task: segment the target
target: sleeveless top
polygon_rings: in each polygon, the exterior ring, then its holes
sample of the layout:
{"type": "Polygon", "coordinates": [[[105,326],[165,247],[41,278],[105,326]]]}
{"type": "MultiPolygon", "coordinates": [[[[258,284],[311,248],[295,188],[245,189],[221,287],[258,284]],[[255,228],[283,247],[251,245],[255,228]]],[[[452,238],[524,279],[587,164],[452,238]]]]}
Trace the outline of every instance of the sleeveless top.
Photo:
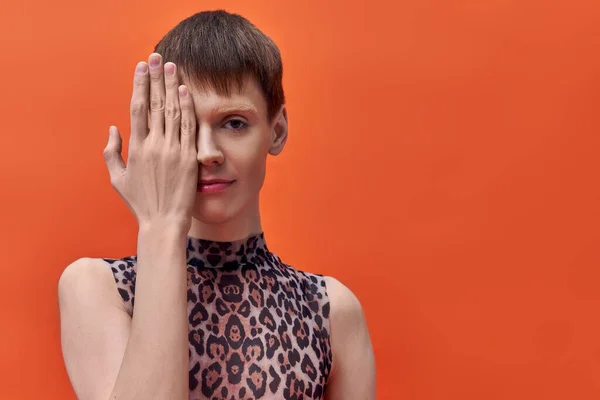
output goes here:
{"type": "MultiPolygon", "coordinates": [[[[330,374],[332,358],[330,343],[329,304],[325,282],[322,275],[303,272],[283,263],[278,256],[268,251],[263,232],[240,240],[224,243],[187,236],[187,260],[188,282],[187,287],[189,334],[189,400],[212,399],[237,400],[280,399],[322,399],[330,374]]],[[[120,294],[130,315],[134,312],[137,255],[118,259],[103,258],[111,267],[120,294]]]]}

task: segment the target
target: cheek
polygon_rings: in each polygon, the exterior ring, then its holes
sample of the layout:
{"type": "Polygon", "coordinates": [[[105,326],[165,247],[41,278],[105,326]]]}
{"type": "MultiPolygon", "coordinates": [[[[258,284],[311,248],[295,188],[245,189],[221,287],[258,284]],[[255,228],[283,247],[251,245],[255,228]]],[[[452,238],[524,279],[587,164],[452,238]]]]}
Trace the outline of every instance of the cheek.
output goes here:
{"type": "Polygon", "coordinates": [[[258,158],[253,165],[251,176],[248,177],[252,182],[260,187],[262,187],[264,180],[266,172],[266,158],[258,158]]]}
{"type": "Polygon", "coordinates": [[[249,144],[237,146],[235,149],[230,147],[230,152],[226,156],[232,167],[237,178],[242,185],[256,190],[261,188],[265,177],[266,167],[267,150],[258,144],[249,144]]]}

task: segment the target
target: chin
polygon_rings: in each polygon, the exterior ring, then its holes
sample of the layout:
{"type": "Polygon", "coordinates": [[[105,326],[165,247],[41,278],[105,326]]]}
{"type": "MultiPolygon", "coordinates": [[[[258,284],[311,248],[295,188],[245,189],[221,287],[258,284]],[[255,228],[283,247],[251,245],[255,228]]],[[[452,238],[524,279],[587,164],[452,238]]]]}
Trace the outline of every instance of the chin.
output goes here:
{"type": "Polygon", "coordinates": [[[195,207],[193,214],[194,218],[206,224],[214,225],[217,224],[222,224],[228,222],[234,218],[235,214],[232,209],[224,206],[218,207],[211,206],[204,204],[204,205],[195,207]]]}
{"type": "Polygon", "coordinates": [[[254,188],[239,188],[240,192],[223,193],[216,195],[205,195],[198,193],[196,199],[193,211],[193,217],[197,220],[205,224],[214,225],[219,225],[231,222],[231,221],[239,218],[241,223],[257,219],[253,214],[258,212],[258,191],[254,188]]]}
{"type": "Polygon", "coordinates": [[[215,225],[226,223],[240,216],[245,208],[245,199],[238,196],[223,196],[207,197],[199,195],[196,200],[193,212],[193,217],[199,221],[206,224],[215,225]]]}

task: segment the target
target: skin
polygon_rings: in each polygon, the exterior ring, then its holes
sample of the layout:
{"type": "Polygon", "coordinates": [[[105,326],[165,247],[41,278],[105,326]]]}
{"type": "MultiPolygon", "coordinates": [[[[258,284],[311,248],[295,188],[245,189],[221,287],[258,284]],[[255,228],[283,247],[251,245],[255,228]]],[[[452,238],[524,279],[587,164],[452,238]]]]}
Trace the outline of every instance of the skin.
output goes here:
{"type": "MultiPolygon", "coordinates": [[[[247,237],[249,233],[262,231],[259,209],[259,192],[264,182],[267,156],[280,154],[286,142],[288,129],[286,108],[284,104],[271,123],[267,119],[267,105],[259,87],[254,80],[247,79],[245,86],[241,92],[234,91],[230,97],[222,97],[211,91],[191,90],[194,103],[198,129],[197,147],[198,151],[199,179],[219,178],[236,181],[225,192],[217,194],[196,193],[190,236],[224,241],[247,237]]],[[[184,85],[190,84],[183,78],[184,85]]]]}
{"type": "MultiPolygon", "coordinates": [[[[135,215],[139,223],[138,254],[139,273],[136,294],[136,313],[133,321],[125,311],[110,270],[101,259],[83,258],[66,267],[59,282],[59,295],[63,357],[71,381],[79,399],[144,398],[143,389],[153,398],[187,398],[187,359],[179,358],[168,364],[168,354],[187,354],[187,323],[185,317],[185,261],[181,257],[186,235],[220,241],[238,240],[262,231],[259,209],[259,193],[264,181],[267,155],[278,155],[284,148],[288,133],[287,112],[284,104],[270,122],[267,118],[267,105],[259,86],[249,78],[242,90],[227,97],[191,86],[173,63],[163,65],[162,61],[143,76],[135,75],[131,111],[131,135],[128,166],[121,157],[121,138],[118,130],[112,128],[105,156],[112,184],[135,215]],[[205,193],[196,191],[198,180],[210,178],[234,180],[233,184],[222,193],[205,193]],[[176,305],[173,309],[164,309],[165,301],[149,289],[160,284],[162,295],[176,305]],[[158,347],[158,343],[170,343],[172,348],[158,347]],[[162,312],[160,324],[152,316],[162,312]]],[[[348,288],[334,278],[326,277],[331,306],[330,316],[333,365],[325,396],[327,400],[358,399],[375,400],[375,362],[370,338],[360,302],[348,288]]]]}

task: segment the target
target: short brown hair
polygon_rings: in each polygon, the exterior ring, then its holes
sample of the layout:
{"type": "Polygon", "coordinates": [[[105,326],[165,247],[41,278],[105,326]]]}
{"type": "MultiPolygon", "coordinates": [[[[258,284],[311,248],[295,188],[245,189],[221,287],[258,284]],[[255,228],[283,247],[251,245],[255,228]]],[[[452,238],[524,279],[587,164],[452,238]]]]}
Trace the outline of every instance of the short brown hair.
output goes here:
{"type": "Polygon", "coordinates": [[[182,75],[190,80],[192,84],[204,89],[212,88],[220,95],[227,95],[231,93],[233,82],[240,90],[248,77],[254,78],[261,88],[267,104],[267,117],[270,122],[285,101],[282,80],[283,69],[280,52],[274,41],[262,32],[244,17],[222,10],[200,12],[189,17],[179,23],[164,36],[155,47],[154,51],[162,56],[164,62],[172,62],[177,65],[182,75]]]}

